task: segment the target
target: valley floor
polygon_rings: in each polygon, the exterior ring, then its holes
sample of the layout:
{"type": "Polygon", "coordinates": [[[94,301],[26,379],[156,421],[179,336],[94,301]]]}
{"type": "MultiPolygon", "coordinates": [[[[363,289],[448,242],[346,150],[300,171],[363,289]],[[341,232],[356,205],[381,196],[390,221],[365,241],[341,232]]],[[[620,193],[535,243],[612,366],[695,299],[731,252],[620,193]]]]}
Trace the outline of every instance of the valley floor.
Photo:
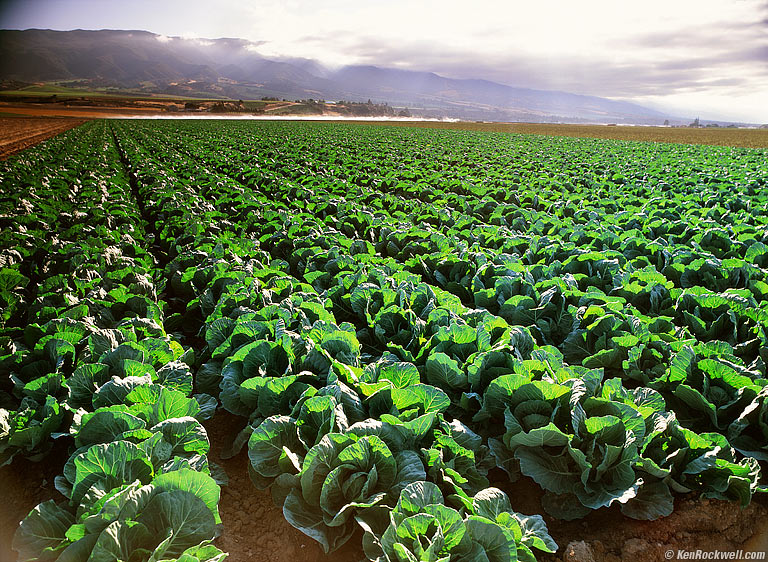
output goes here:
{"type": "MultiPolygon", "coordinates": [[[[503,123],[489,122],[401,120],[371,118],[367,121],[353,120],[358,123],[398,126],[461,130],[483,132],[495,132],[619,140],[742,147],[747,148],[768,148],[768,129],[661,127],[646,126],[531,123],[503,123]]],[[[280,103],[267,106],[268,113],[263,115],[229,113],[223,114],[166,110],[163,105],[179,105],[175,100],[153,101],[141,105],[136,102],[127,102],[123,105],[93,99],[93,104],[81,103],[70,105],[55,103],[28,103],[16,101],[0,101],[0,114],[7,117],[66,117],[76,120],[105,118],[109,119],[124,118],[207,118],[216,119],[222,117],[232,119],[241,115],[246,119],[273,119],[278,116],[270,114],[271,110],[279,110],[280,117],[293,118],[300,117],[309,121],[318,119],[318,115],[303,115],[291,113],[288,107],[280,103]]],[[[8,136],[4,122],[0,131],[0,159],[9,156],[2,150],[8,136]]],[[[324,121],[336,116],[330,114],[319,117],[324,121]]],[[[13,152],[23,149],[33,143],[16,148],[13,152]]],[[[40,137],[36,142],[52,136],[40,137]]],[[[343,117],[339,117],[339,122],[346,121],[343,117]]],[[[74,125],[56,131],[61,132],[74,125]]]]}

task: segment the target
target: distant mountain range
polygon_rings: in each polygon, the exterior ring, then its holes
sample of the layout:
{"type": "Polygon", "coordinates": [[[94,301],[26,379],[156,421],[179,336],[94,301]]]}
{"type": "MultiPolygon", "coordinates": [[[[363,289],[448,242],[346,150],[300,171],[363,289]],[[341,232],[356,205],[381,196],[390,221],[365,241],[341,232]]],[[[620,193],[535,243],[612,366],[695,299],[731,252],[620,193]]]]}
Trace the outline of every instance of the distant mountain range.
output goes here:
{"type": "Polygon", "coordinates": [[[290,99],[313,99],[385,102],[396,107],[410,107],[415,114],[479,120],[515,121],[552,121],[660,124],[670,116],[639,105],[592,96],[514,87],[485,80],[446,78],[433,73],[400,70],[370,66],[348,66],[331,70],[312,60],[267,58],[257,53],[257,44],[243,39],[194,39],[162,36],[145,31],[100,30],[96,31],[0,30],[0,80],[28,82],[66,81],[74,87],[90,89],[114,88],[123,91],[212,98],[258,99],[266,96],[290,99]]]}

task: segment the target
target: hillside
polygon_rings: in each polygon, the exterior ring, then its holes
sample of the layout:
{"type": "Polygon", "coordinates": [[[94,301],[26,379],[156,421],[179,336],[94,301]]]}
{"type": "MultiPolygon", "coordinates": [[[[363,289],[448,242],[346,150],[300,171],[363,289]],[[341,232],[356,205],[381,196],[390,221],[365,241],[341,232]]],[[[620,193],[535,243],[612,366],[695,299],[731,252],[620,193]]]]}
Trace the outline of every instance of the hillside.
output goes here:
{"type": "Polygon", "coordinates": [[[258,99],[265,96],[290,99],[367,100],[402,107],[416,108],[421,115],[481,120],[603,122],[661,124],[668,116],[646,107],[599,97],[515,87],[484,80],[446,78],[433,73],[400,70],[369,66],[349,66],[330,70],[315,61],[291,59],[270,59],[259,54],[255,43],[235,38],[207,39],[169,38],[145,31],[101,30],[97,31],[1,30],[0,35],[0,80],[27,82],[62,82],[81,89],[111,89],[180,96],[240,99],[258,99]]]}

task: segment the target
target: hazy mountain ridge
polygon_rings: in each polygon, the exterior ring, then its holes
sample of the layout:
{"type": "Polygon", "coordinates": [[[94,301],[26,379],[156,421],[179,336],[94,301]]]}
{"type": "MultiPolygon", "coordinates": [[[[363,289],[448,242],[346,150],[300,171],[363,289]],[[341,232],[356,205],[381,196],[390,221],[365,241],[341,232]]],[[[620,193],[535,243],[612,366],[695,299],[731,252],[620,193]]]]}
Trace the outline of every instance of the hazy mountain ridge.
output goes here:
{"type": "Polygon", "coordinates": [[[558,120],[660,124],[667,116],[660,112],[634,104],[597,97],[513,87],[485,80],[445,78],[434,73],[382,68],[374,66],[347,66],[333,71],[312,60],[266,58],[256,51],[257,44],[241,39],[228,38],[214,39],[169,38],[145,31],[101,30],[97,31],[1,30],[0,35],[0,79],[32,82],[78,80],[93,87],[118,87],[147,92],[251,99],[266,96],[336,100],[367,100],[423,109],[422,113],[473,119],[506,120],[558,120]]]}

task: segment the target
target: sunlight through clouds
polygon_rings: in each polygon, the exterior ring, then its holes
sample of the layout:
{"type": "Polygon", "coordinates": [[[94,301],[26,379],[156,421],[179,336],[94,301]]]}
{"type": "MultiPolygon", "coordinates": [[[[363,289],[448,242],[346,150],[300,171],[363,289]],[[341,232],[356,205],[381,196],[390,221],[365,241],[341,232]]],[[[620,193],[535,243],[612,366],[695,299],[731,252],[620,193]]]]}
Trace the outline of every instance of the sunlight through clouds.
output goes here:
{"type": "Polygon", "coordinates": [[[9,3],[2,15],[2,27],[70,29],[144,29],[167,37],[183,35],[196,38],[240,37],[259,43],[249,48],[265,57],[314,59],[329,67],[362,64],[432,72],[451,78],[481,78],[519,87],[558,90],[642,102],[667,110],[693,103],[714,115],[768,121],[768,104],[757,100],[768,98],[768,4],[763,0],[678,0],[652,0],[634,4],[604,0],[580,2],[552,1],[529,2],[488,0],[471,3],[457,0],[431,1],[383,0],[362,2],[349,0],[261,2],[222,0],[211,10],[210,4],[192,0],[157,3],[140,0],[130,3],[84,0],[27,0],[9,3]],[[734,94],[739,97],[738,107],[733,107],[734,94]]]}

